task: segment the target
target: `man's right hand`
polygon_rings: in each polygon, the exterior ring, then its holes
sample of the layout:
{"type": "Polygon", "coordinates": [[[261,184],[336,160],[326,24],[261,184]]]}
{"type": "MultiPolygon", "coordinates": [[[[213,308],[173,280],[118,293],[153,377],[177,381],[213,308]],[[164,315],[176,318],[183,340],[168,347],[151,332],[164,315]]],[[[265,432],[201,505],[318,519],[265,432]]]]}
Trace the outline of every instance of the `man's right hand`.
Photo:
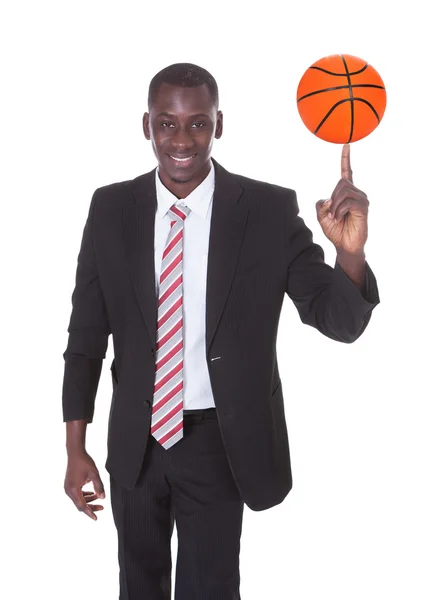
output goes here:
{"type": "Polygon", "coordinates": [[[97,468],[93,460],[86,451],[79,451],[79,452],[68,454],[68,462],[64,486],[65,491],[74,503],[78,510],[83,512],[94,520],[98,520],[95,511],[103,510],[103,505],[88,504],[99,498],[105,498],[104,487],[97,468]],[[83,491],[82,488],[85,484],[93,482],[94,491],[83,491]]]}

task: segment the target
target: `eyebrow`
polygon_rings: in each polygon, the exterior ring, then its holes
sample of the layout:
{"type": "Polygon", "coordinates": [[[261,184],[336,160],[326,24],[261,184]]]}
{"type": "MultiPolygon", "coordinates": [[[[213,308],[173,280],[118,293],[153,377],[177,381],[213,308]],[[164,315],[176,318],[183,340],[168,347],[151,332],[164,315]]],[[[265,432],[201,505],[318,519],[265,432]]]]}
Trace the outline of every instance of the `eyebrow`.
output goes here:
{"type": "MultiPolygon", "coordinates": [[[[174,118],[176,117],[176,115],[166,112],[160,112],[157,116],[156,118],[163,116],[174,118]]],[[[197,113],[199,114],[190,115],[189,119],[190,118],[195,119],[193,118],[203,117],[210,118],[208,114],[202,113],[197,113]]]]}

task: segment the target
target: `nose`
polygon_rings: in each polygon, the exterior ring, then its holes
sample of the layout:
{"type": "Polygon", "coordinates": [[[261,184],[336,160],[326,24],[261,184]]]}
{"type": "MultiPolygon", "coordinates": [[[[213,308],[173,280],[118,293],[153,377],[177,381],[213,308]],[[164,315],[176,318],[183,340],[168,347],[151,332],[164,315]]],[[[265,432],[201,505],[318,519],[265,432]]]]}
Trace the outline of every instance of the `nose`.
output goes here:
{"type": "Polygon", "coordinates": [[[188,131],[184,128],[178,127],[173,137],[172,142],[173,147],[179,152],[183,152],[193,147],[194,145],[194,141],[192,137],[188,131]]]}

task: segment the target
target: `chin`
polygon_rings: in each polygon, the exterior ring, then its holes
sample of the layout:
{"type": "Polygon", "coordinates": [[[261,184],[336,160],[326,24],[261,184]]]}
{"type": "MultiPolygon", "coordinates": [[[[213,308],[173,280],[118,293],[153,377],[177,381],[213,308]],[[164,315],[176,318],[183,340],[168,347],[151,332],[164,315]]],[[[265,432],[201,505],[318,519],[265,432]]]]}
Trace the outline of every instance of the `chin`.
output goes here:
{"type": "Polygon", "coordinates": [[[187,183],[192,180],[193,175],[183,175],[180,177],[174,175],[170,175],[170,178],[173,182],[178,183],[187,183]]]}
{"type": "Polygon", "coordinates": [[[199,172],[200,166],[194,165],[192,170],[188,169],[181,169],[180,167],[176,169],[171,169],[171,166],[167,171],[165,168],[165,171],[171,180],[180,183],[185,183],[191,181],[199,172]]]}

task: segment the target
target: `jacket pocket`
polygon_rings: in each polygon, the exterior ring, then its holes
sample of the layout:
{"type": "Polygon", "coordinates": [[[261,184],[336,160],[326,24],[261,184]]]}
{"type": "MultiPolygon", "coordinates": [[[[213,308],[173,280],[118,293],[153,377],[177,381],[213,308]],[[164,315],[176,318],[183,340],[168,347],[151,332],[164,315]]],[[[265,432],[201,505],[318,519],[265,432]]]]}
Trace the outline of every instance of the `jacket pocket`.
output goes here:
{"type": "Polygon", "coordinates": [[[117,375],[115,365],[115,359],[113,359],[110,369],[112,377],[113,386],[113,390],[115,387],[118,383],[117,375]]]}
{"type": "Polygon", "coordinates": [[[270,399],[273,399],[275,397],[276,393],[278,393],[281,387],[282,383],[281,379],[273,391],[271,395],[270,399]]]}

